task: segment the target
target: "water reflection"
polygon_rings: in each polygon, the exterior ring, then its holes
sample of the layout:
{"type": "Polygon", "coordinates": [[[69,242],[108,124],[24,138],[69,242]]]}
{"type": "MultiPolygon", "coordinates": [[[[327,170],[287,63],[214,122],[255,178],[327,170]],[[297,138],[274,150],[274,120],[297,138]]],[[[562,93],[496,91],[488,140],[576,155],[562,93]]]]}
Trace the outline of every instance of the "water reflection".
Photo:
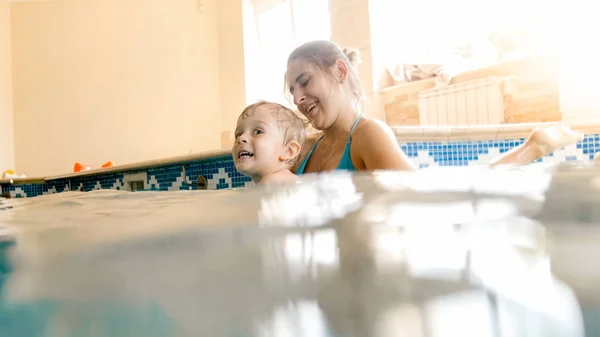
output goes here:
{"type": "Polygon", "coordinates": [[[20,231],[15,269],[5,290],[12,303],[47,300],[56,305],[45,328],[53,336],[300,336],[569,336],[583,336],[580,308],[570,288],[553,277],[547,252],[547,228],[529,215],[544,208],[550,177],[538,171],[535,179],[526,171],[457,170],[459,183],[434,188],[430,184],[440,172],[353,174],[339,173],[308,177],[306,182],[295,186],[257,188],[251,190],[191,193],[144,193],[100,192],[58,195],[16,205],[9,224],[20,231]],[[485,185],[485,176],[508,182],[485,185]],[[513,189],[508,177],[517,177],[518,190],[513,189]]]}
{"type": "Polygon", "coordinates": [[[303,183],[298,185],[281,187],[265,187],[265,191],[270,193],[262,197],[260,202],[261,206],[259,213],[259,225],[263,227],[297,227],[326,225],[330,220],[342,218],[348,214],[359,209],[363,206],[363,194],[357,191],[352,174],[348,172],[337,172],[332,174],[310,175],[306,176],[303,183]]]}

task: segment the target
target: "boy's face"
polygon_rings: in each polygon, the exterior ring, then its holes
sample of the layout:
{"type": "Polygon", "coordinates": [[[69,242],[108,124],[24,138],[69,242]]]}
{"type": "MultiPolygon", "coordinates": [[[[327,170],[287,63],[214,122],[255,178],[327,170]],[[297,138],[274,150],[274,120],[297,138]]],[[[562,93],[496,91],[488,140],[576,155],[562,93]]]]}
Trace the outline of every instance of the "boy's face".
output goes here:
{"type": "Polygon", "coordinates": [[[257,107],[246,116],[241,116],[238,120],[237,126],[235,132],[235,141],[232,150],[233,159],[237,170],[241,173],[252,178],[253,180],[258,179],[267,174],[282,168],[284,163],[282,159],[285,155],[284,135],[276,120],[274,107],[268,104],[264,104],[257,107]]]}

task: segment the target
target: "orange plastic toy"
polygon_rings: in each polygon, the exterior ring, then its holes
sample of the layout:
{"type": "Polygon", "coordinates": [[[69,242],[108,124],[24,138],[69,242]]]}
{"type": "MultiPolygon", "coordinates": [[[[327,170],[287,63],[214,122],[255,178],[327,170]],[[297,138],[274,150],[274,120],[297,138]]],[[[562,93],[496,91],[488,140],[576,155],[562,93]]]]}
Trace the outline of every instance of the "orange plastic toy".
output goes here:
{"type": "MultiPolygon", "coordinates": [[[[79,162],[76,162],[74,165],[74,170],[73,170],[75,173],[85,171],[91,170],[91,168],[89,165],[83,164],[79,162]]],[[[101,168],[109,168],[115,166],[115,165],[112,161],[108,161],[101,166],[101,168]]]]}
{"type": "Polygon", "coordinates": [[[77,162],[74,165],[74,172],[78,172],[91,170],[91,167],[87,165],[77,162]]]}

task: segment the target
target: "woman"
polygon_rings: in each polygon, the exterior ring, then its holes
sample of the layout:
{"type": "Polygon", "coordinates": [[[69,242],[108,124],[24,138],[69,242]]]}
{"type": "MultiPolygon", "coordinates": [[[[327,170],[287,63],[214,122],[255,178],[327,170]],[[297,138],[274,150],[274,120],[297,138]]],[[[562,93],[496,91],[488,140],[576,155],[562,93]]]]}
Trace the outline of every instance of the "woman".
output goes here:
{"type": "MultiPolygon", "coordinates": [[[[308,136],[302,148],[299,164],[295,167],[296,175],[333,170],[367,171],[380,170],[408,170],[416,168],[399,147],[395,136],[389,126],[379,121],[361,115],[363,93],[357,69],[359,60],[357,51],[349,49],[342,50],[333,42],[320,40],[309,42],[295,49],[288,58],[285,84],[299,110],[319,132],[308,136]]],[[[496,158],[490,165],[511,164],[526,164],[561,147],[581,139],[580,135],[562,126],[549,129],[534,130],[525,143],[496,158]]]]}

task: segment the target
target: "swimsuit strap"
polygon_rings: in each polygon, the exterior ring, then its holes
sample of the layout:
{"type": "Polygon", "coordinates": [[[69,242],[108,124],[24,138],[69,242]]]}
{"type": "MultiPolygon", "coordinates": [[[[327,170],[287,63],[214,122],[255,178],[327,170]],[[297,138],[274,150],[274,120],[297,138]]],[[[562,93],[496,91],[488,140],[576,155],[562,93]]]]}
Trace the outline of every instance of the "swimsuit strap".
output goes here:
{"type": "Polygon", "coordinates": [[[308,161],[320,140],[324,137],[322,135],[315,143],[307,155],[298,167],[296,171],[297,176],[298,175],[302,175],[303,174],[308,161]]]}
{"type": "MultiPolygon", "coordinates": [[[[362,117],[362,113],[360,113],[349,133],[347,143],[339,165],[344,166],[351,166],[351,170],[355,170],[350,158],[350,144],[352,137],[352,135],[355,129],[362,117]]],[[[324,135],[316,141],[307,155],[298,167],[296,174],[299,175],[303,174],[306,166],[309,159],[312,155],[319,142],[323,139],[324,135]]]]}
{"type": "Polygon", "coordinates": [[[350,142],[354,131],[362,117],[362,113],[360,113],[353,126],[350,131],[348,138],[348,142],[350,142]]]}

